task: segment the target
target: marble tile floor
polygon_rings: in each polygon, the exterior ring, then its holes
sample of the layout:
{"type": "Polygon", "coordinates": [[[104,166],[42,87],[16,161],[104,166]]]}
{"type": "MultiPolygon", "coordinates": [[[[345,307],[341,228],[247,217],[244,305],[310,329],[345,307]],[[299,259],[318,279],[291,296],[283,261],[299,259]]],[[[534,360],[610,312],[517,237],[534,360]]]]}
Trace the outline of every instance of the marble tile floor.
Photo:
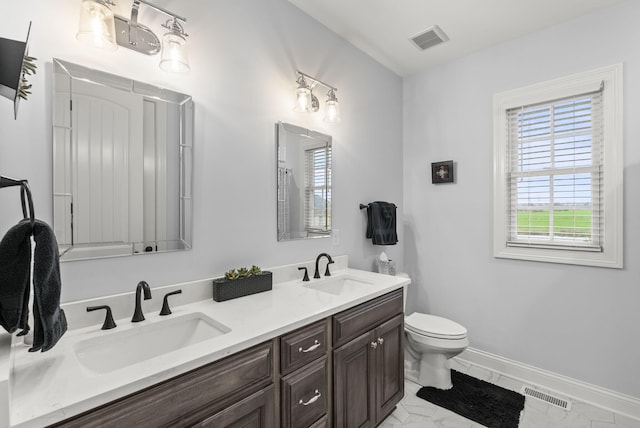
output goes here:
{"type": "MultiPolygon", "coordinates": [[[[640,428],[640,421],[633,419],[572,399],[571,411],[567,411],[534,398],[526,397],[524,411],[521,415],[519,428],[640,428]]],[[[417,397],[416,394],[420,386],[410,381],[405,381],[405,396],[396,409],[379,427],[388,428],[482,428],[482,425],[472,421],[417,397]]],[[[452,359],[452,368],[456,370],[511,390],[520,392],[522,386],[521,382],[503,375],[475,366],[452,359]]]]}

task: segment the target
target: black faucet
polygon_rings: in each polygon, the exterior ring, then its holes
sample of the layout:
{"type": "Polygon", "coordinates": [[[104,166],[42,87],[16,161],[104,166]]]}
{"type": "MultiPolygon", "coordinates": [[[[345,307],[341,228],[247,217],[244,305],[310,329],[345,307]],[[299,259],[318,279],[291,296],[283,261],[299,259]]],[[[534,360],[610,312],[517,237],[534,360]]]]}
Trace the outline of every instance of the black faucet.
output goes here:
{"type": "Polygon", "coordinates": [[[315,264],[315,269],[314,278],[316,279],[320,278],[319,267],[319,262],[322,257],[326,257],[328,260],[324,276],[331,276],[329,269],[329,265],[334,263],[334,262],[329,254],[325,253],[322,253],[317,256],[315,264]]]}
{"type": "Polygon", "coordinates": [[[145,292],[144,293],[144,300],[148,300],[152,298],[150,288],[147,282],[141,281],[137,284],[136,291],[135,309],[131,322],[139,322],[145,320],[145,318],[142,312],[141,303],[141,291],[145,292]]]}
{"type": "Polygon", "coordinates": [[[106,330],[114,328],[117,326],[113,319],[112,312],[110,307],[106,305],[102,305],[100,306],[94,306],[86,307],[86,312],[91,312],[97,310],[105,309],[106,311],[105,319],[102,327],[101,328],[102,330],[106,330]]]}
{"type": "Polygon", "coordinates": [[[164,316],[169,315],[173,312],[170,309],[168,302],[168,297],[172,295],[181,294],[183,290],[179,289],[168,293],[164,296],[162,309],[161,310],[159,314],[159,315],[164,316]]]}
{"type": "Polygon", "coordinates": [[[309,281],[308,270],[307,272],[307,267],[298,267],[298,270],[304,270],[304,276],[302,281],[304,282],[308,282],[309,281]]]}

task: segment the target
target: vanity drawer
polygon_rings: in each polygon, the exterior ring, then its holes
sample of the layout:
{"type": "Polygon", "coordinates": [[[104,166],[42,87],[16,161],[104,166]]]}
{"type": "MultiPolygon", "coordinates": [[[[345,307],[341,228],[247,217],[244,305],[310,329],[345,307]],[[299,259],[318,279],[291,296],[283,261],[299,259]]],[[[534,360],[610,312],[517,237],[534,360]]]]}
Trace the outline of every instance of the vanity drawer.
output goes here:
{"type": "Polygon", "coordinates": [[[403,290],[399,289],[357,306],[339,313],[333,317],[333,346],[337,347],[373,328],[403,311],[403,290]]]}
{"type": "Polygon", "coordinates": [[[327,324],[325,319],[316,323],[309,325],[280,337],[281,361],[281,371],[284,375],[320,357],[326,353],[327,349],[327,324]]]}
{"type": "Polygon", "coordinates": [[[282,427],[289,428],[307,428],[327,413],[328,403],[327,372],[327,358],[323,358],[317,361],[313,362],[285,377],[281,381],[282,412],[281,417],[282,427]]]}

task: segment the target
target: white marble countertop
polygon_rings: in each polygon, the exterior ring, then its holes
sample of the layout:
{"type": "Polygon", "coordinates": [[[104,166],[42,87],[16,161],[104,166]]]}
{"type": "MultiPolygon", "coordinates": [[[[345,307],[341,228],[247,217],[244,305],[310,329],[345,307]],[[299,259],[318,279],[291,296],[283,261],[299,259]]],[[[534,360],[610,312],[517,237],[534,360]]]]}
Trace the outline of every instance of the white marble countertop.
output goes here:
{"type": "MultiPolygon", "coordinates": [[[[304,263],[274,269],[274,290],[223,302],[212,301],[211,280],[154,289],[154,305],[144,306],[146,321],[132,325],[129,314],[124,318],[118,318],[118,310],[114,311],[118,328],[111,330],[100,330],[105,311],[91,315],[90,322],[79,319],[88,304],[95,304],[98,300],[78,302],[64,306],[69,322],[80,328],[70,329],[52,350],[45,353],[29,353],[27,347],[14,338],[10,354],[7,348],[6,335],[0,336],[0,400],[3,399],[3,381],[8,386],[9,422],[0,420],[0,427],[38,427],[60,421],[90,409],[273,338],[287,332],[409,284],[409,279],[346,268],[346,256],[343,263],[336,263],[332,277],[302,282],[296,268],[304,263]],[[229,327],[231,332],[104,374],[99,374],[88,369],[79,362],[73,349],[74,344],[85,338],[105,336],[136,327],[144,323],[154,323],[197,311],[229,327]],[[356,279],[368,283],[365,287],[346,288],[337,294],[311,288],[326,281],[345,277],[356,279]],[[158,310],[163,293],[181,287],[185,296],[177,295],[172,306],[173,314],[167,317],[159,317],[158,310]]],[[[126,295],[112,297],[111,305],[117,307],[118,303],[113,300],[132,302],[132,292],[126,295]]]]}

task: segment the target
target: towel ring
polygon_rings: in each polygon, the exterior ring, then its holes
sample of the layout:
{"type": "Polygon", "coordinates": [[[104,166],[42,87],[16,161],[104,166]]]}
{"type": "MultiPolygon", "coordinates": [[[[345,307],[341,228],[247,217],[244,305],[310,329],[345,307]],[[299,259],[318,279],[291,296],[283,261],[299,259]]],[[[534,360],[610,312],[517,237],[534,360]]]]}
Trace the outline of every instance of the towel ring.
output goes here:
{"type": "Polygon", "coordinates": [[[35,218],[34,207],[30,188],[28,184],[28,180],[21,179],[21,180],[0,176],[0,188],[16,186],[20,186],[21,188],[20,194],[21,198],[21,203],[23,215],[24,219],[29,218],[31,227],[33,229],[35,225],[35,218]]]}
{"type": "Polygon", "coordinates": [[[21,180],[21,202],[23,214],[23,218],[29,218],[31,227],[33,229],[35,222],[35,216],[33,203],[32,196],[27,180],[21,180]],[[25,203],[25,198],[26,196],[26,201],[28,205],[28,211],[29,215],[27,215],[27,206],[25,203]]]}

